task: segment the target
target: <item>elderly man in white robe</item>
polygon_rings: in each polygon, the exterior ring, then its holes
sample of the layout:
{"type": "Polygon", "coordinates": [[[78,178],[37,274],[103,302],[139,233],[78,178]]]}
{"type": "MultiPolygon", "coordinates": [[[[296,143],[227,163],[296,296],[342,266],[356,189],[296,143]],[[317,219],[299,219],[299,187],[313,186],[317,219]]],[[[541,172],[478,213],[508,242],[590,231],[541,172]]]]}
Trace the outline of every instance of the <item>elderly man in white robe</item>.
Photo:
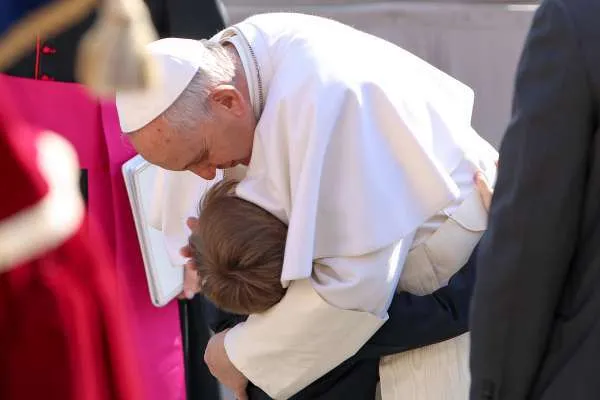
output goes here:
{"type": "MultiPolygon", "coordinates": [[[[254,16],[203,42],[183,39],[162,39],[147,46],[163,71],[163,85],[149,92],[118,93],[117,104],[121,126],[138,152],[150,162],[171,171],[189,171],[208,181],[221,176],[220,170],[243,169],[237,195],[268,210],[289,225],[281,283],[289,289],[281,302],[263,315],[251,315],[243,322],[213,337],[204,356],[213,374],[243,400],[248,380],[273,398],[286,400],[355,355],[371,338],[390,326],[394,352],[432,345],[434,357],[425,356],[437,369],[442,358],[458,354],[440,372],[436,392],[407,394],[414,383],[384,382],[384,378],[407,358],[386,358],[380,365],[384,398],[395,398],[400,387],[409,399],[466,398],[468,386],[467,339],[468,306],[473,276],[458,277],[486,227],[487,215],[472,178],[478,171],[491,181],[495,173],[497,154],[470,126],[474,95],[471,89],[395,45],[328,19],[298,14],[266,14],[254,16]],[[448,396],[448,371],[463,371],[455,396],[448,396]],[[407,291],[415,294],[407,300],[397,300],[401,310],[395,318],[389,305],[407,291]]],[[[187,264],[186,291],[196,292],[198,279],[187,264]]],[[[168,173],[171,180],[179,179],[177,173],[168,173]]]]}

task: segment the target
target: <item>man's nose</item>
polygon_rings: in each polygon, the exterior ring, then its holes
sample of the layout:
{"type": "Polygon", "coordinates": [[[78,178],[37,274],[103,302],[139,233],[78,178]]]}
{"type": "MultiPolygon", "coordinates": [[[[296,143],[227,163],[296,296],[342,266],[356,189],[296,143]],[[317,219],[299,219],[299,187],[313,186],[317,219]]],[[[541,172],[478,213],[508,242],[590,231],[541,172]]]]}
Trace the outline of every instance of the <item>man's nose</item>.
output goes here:
{"type": "Polygon", "coordinates": [[[210,166],[202,167],[194,167],[190,168],[190,172],[194,173],[202,178],[207,180],[211,180],[215,178],[216,176],[216,168],[213,166],[208,165],[210,166]]]}

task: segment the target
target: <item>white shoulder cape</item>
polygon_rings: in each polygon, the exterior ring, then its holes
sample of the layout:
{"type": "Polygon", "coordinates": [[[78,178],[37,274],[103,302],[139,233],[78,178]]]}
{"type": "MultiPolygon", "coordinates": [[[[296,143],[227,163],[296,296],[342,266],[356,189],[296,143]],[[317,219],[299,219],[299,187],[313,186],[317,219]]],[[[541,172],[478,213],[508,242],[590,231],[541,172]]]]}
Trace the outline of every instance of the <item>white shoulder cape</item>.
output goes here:
{"type": "MultiPolygon", "coordinates": [[[[328,46],[310,48],[302,38],[285,43],[280,38],[274,50],[255,49],[258,54],[269,53],[272,70],[265,107],[256,130],[252,158],[246,176],[237,189],[238,195],[268,210],[289,225],[282,280],[285,287],[291,281],[310,277],[313,261],[326,257],[349,257],[373,252],[400,240],[458,197],[459,191],[450,174],[464,156],[465,150],[476,134],[470,126],[474,95],[471,89],[409,53],[387,42],[345,27],[356,48],[367,50],[352,57],[346,48],[335,55],[322,50],[328,46]],[[369,59],[382,53],[389,62],[374,64],[369,59]]],[[[253,47],[267,46],[259,36],[254,33],[253,47]]],[[[243,32],[257,29],[242,23],[237,26],[243,32]]]]}

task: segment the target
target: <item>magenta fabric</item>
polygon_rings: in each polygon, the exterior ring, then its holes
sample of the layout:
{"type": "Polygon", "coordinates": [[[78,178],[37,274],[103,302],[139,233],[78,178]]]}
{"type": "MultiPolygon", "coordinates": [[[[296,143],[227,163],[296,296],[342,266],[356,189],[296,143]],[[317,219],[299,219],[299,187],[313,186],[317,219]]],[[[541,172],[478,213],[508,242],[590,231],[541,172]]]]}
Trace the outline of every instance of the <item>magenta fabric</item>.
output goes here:
{"type": "Polygon", "coordinates": [[[0,74],[1,83],[7,85],[13,94],[15,103],[29,122],[42,128],[53,130],[68,139],[76,148],[82,168],[88,169],[88,208],[90,216],[101,228],[114,257],[118,275],[119,289],[129,301],[122,306],[128,308],[127,316],[133,330],[137,353],[143,373],[142,377],[146,392],[145,398],[149,400],[179,400],[185,398],[182,346],[179,325],[177,305],[172,304],[163,308],[157,308],[152,305],[148,294],[143,265],[131,212],[121,172],[122,163],[136,154],[121,133],[114,104],[100,102],[90,97],[79,84],[54,82],[12,77],[0,74]]]}
{"type": "Polygon", "coordinates": [[[172,303],[164,308],[158,309],[151,304],[135,229],[121,170],[122,163],[131,158],[135,152],[121,132],[114,103],[102,103],[101,108],[104,135],[108,151],[108,160],[112,191],[113,210],[115,221],[115,247],[116,263],[119,268],[120,282],[126,282],[134,291],[131,296],[137,319],[137,339],[141,349],[148,354],[144,358],[145,375],[160,380],[160,391],[152,392],[148,399],[185,399],[185,393],[182,348],[177,305],[172,303]]]}

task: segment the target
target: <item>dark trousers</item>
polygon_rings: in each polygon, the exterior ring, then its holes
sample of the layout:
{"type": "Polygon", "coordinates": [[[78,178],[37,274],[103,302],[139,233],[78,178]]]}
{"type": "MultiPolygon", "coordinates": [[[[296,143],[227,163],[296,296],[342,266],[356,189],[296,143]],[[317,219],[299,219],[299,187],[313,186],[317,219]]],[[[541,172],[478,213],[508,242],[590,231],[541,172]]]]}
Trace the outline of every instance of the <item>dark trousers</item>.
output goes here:
{"type": "Polygon", "coordinates": [[[204,315],[205,301],[201,296],[195,296],[194,300],[179,300],[179,308],[181,329],[184,347],[183,351],[185,370],[186,396],[186,400],[218,400],[221,398],[219,385],[217,380],[213,377],[204,361],[204,353],[211,334],[204,315]]]}
{"type": "MultiPolygon", "coordinates": [[[[383,356],[399,353],[437,343],[460,335],[468,331],[469,319],[469,306],[476,275],[475,261],[476,250],[468,262],[450,281],[448,285],[428,296],[417,296],[404,292],[395,294],[388,312],[390,318],[355,355],[292,397],[291,400],[373,400],[378,378],[379,359],[383,356]]],[[[246,316],[230,314],[219,310],[207,301],[205,313],[212,329],[216,332],[232,327],[245,320],[246,316]]],[[[249,400],[271,400],[269,396],[251,383],[248,388],[249,400]]]]}

